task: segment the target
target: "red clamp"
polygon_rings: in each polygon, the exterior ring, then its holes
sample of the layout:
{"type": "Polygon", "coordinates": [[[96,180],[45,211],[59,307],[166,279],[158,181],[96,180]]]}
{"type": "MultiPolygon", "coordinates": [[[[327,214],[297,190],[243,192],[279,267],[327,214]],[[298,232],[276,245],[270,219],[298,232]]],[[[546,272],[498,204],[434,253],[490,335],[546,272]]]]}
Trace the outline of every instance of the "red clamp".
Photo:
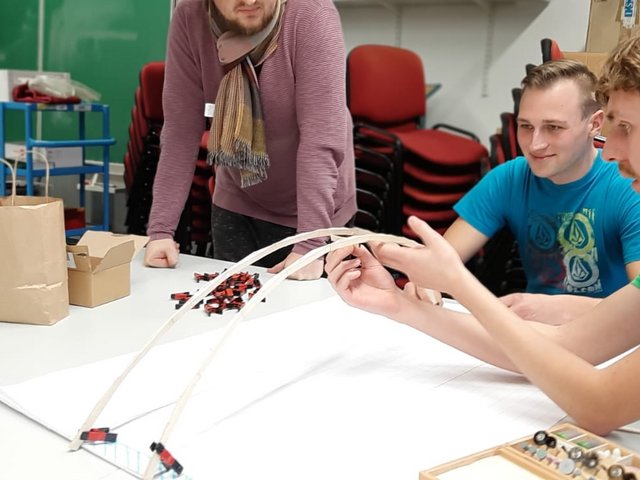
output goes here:
{"type": "Polygon", "coordinates": [[[109,433],[109,428],[93,428],[89,430],[82,432],[80,438],[85,441],[94,442],[103,442],[112,443],[116,441],[117,437],[117,433],[109,433]]]}
{"type": "Polygon", "coordinates": [[[210,281],[216,278],[219,274],[220,273],[216,272],[214,273],[203,273],[205,274],[194,273],[194,278],[198,283],[201,281],[210,281]]]}
{"type": "Polygon", "coordinates": [[[153,442],[150,447],[151,451],[158,453],[160,461],[163,465],[168,471],[173,470],[179,475],[183,472],[183,466],[166,450],[162,443],[158,442],[153,442]]]}
{"type": "Polygon", "coordinates": [[[180,292],[172,293],[170,296],[171,300],[183,300],[185,301],[192,297],[191,296],[190,292],[186,291],[184,292],[180,292]]]}
{"type": "Polygon", "coordinates": [[[204,305],[204,309],[208,316],[209,316],[213,313],[222,315],[224,309],[224,305],[214,301],[210,303],[208,302],[204,305]]]}
{"type": "MultiPolygon", "coordinates": [[[[188,300],[181,300],[183,299],[177,301],[179,302],[175,304],[175,309],[177,310],[181,308],[187,301],[188,300]]],[[[199,309],[202,304],[203,304],[203,300],[201,300],[201,301],[195,304],[192,308],[193,309],[199,309]]]]}

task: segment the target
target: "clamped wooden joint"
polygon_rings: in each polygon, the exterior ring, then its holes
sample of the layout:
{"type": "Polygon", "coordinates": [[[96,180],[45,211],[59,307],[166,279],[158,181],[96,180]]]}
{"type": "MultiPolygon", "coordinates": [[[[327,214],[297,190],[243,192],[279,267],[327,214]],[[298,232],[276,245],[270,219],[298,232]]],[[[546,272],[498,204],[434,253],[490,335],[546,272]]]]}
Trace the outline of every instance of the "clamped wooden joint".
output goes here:
{"type": "Polygon", "coordinates": [[[90,442],[101,442],[112,443],[117,440],[117,433],[109,433],[109,428],[93,428],[89,430],[82,432],[79,439],[90,442]]]}
{"type": "Polygon", "coordinates": [[[158,442],[153,442],[150,446],[151,451],[155,452],[159,455],[160,461],[165,468],[169,471],[174,470],[179,476],[183,470],[183,466],[166,450],[162,443],[158,442]]]}

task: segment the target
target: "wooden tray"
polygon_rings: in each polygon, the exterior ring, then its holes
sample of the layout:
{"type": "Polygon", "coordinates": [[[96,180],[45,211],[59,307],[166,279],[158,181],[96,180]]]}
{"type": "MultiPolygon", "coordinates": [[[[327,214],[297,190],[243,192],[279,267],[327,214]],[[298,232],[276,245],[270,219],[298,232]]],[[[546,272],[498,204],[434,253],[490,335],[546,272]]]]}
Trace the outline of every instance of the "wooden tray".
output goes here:
{"type": "Polygon", "coordinates": [[[549,480],[570,478],[580,480],[609,480],[633,478],[632,473],[640,480],[640,456],[633,452],[614,443],[571,424],[566,423],[557,425],[545,432],[536,432],[530,436],[440,465],[434,468],[420,472],[419,480],[469,480],[490,479],[529,480],[538,479],[549,480]]]}

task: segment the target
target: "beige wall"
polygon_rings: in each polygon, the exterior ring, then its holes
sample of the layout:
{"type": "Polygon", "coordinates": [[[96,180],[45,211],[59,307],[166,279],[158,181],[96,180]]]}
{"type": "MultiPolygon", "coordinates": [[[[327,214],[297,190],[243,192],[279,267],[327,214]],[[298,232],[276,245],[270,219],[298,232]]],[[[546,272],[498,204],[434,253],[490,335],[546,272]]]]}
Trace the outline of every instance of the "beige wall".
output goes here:
{"type": "Polygon", "coordinates": [[[512,108],[510,89],[517,86],[525,73],[525,63],[541,63],[540,40],[545,37],[554,38],[563,50],[580,51],[585,46],[590,0],[568,0],[495,2],[492,13],[479,5],[483,2],[441,2],[429,4],[429,0],[423,0],[427,5],[414,5],[392,8],[376,5],[354,7],[338,1],[337,5],[341,15],[347,50],[361,43],[377,43],[398,45],[414,50],[422,57],[428,82],[440,82],[444,87],[428,101],[427,124],[442,122],[466,128],[476,133],[486,145],[499,123],[499,114],[512,108]]]}

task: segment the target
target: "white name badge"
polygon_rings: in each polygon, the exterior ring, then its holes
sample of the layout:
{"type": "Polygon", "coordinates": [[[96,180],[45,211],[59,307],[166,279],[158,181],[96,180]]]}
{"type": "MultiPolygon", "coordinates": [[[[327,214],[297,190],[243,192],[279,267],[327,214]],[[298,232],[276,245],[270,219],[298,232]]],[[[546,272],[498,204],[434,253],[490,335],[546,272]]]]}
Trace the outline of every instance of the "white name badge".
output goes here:
{"type": "Polygon", "coordinates": [[[204,110],[204,116],[208,118],[213,118],[215,110],[215,104],[213,103],[205,103],[204,110]]]}

